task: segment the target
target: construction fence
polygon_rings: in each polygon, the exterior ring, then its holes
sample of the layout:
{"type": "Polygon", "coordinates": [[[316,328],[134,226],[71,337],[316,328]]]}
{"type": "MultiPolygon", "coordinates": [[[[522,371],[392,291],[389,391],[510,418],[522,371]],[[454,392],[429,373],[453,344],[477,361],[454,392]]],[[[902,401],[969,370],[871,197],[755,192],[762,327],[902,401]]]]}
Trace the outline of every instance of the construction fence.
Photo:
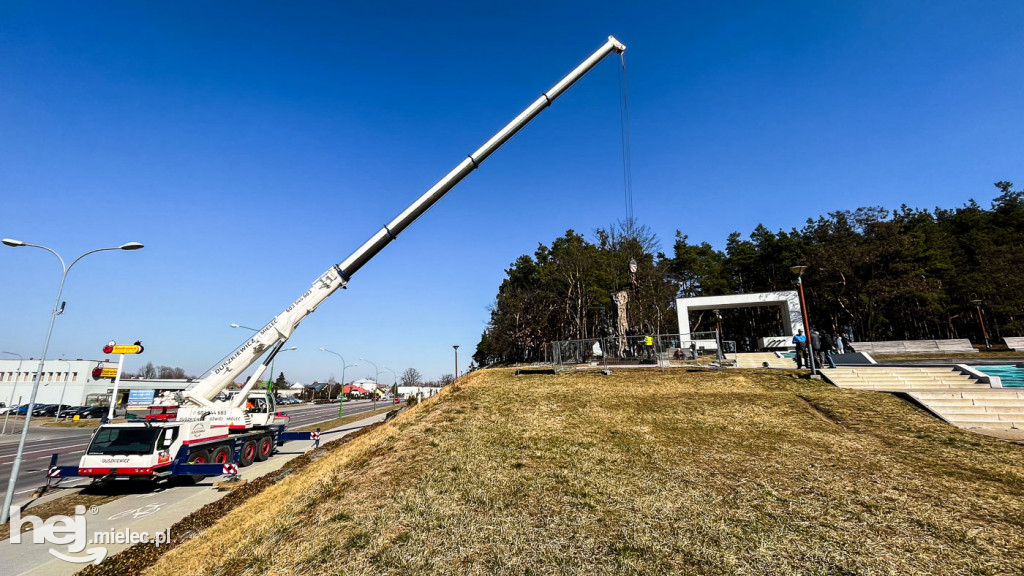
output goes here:
{"type": "MultiPolygon", "coordinates": [[[[674,361],[678,362],[693,361],[702,356],[717,355],[718,349],[715,331],[686,334],[664,334],[654,335],[616,336],[552,342],[550,346],[552,363],[556,370],[582,365],[601,366],[646,364],[661,367],[667,366],[674,361]]],[[[737,344],[732,341],[722,341],[722,353],[735,353],[737,344]]]]}

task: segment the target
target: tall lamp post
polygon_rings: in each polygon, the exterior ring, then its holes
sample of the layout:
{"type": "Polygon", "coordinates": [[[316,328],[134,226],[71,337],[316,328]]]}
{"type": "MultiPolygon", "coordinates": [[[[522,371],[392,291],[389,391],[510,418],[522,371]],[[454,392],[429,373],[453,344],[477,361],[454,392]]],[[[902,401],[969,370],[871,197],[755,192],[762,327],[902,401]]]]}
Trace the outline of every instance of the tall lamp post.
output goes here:
{"type": "Polygon", "coordinates": [[[35,376],[16,456],[12,466],[10,479],[2,510],[0,510],[0,524],[7,523],[26,441],[33,409],[39,386],[55,318],[65,310],[61,300],[62,291],[68,273],[75,264],[86,256],[100,251],[125,250],[129,251],[144,248],[143,244],[136,242],[130,242],[117,247],[112,247],[96,249],[86,252],[72,261],[70,265],[66,265],[63,259],[56,251],[44,246],[32,244],[9,238],[5,238],[0,240],[5,246],[16,247],[34,247],[48,251],[58,258],[62,267],[62,274],[54,307],[52,311],[37,372],[35,376]]]}
{"type": "Polygon", "coordinates": [[[804,293],[802,281],[802,275],[808,266],[791,266],[790,271],[797,275],[797,284],[799,292],[804,330],[806,338],[806,347],[809,352],[808,357],[808,363],[811,373],[811,378],[817,377],[814,351],[812,345],[812,337],[810,328],[809,319],[804,293]]]}
{"type": "MultiPolygon", "coordinates": [[[[344,357],[340,354],[320,346],[319,350],[332,354],[340,358],[342,362],[343,371],[342,372],[342,383],[341,396],[344,396],[344,388],[346,380],[345,377],[345,369],[348,367],[353,367],[358,366],[358,363],[351,365],[347,365],[344,357]]],[[[343,402],[341,398],[339,398],[339,418],[343,417],[343,402]]]]}
{"type": "MultiPolygon", "coordinates": [[[[270,376],[270,380],[268,381],[268,385],[267,389],[268,391],[268,395],[273,395],[274,377],[274,363],[276,360],[276,356],[272,360],[270,376]]],[[[280,350],[280,352],[293,351],[297,350],[297,347],[293,347],[287,348],[280,350]]]]}
{"type": "Polygon", "coordinates": [[[722,349],[721,330],[721,321],[722,317],[719,309],[712,310],[716,320],[716,329],[715,333],[716,339],[716,350],[717,360],[720,366],[722,365],[724,358],[722,349]]]}
{"type": "MultiPolygon", "coordinates": [[[[274,371],[274,363],[276,360],[276,356],[272,360],[267,388],[268,394],[272,394],[274,381],[273,379],[274,371]]],[[[242,328],[256,333],[260,332],[257,329],[235,323],[229,324],[233,328],[242,328]]],[[[297,350],[297,347],[291,347],[289,348],[283,349],[279,352],[292,351],[297,350]]]]}
{"type": "Polygon", "coordinates": [[[453,345],[453,347],[455,354],[455,368],[454,379],[457,380],[459,376],[458,371],[458,351],[459,345],[453,345]]]}
{"type": "Polygon", "coordinates": [[[977,299],[969,301],[975,305],[984,340],[986,351],[990,351],[991,347],[989,339],[980,308],[980,304],[981,304],[983,300],[977,299]]]}
{"type": "Polygon", "coordinates": [[[23,356],[17,353],[4,351],[3,354],[16,356],[20,359],[15,377],[15,383],[12,387],[10,398],[7,404],[7,409],[4,420],[2,431],[0,431],[0,435],[5,434],[8,420],[14,400],[15,392],[17,387],[17,383],[21,377],[21,369],[23,361],[23,356]]]}
{"type": "Polygon", "coordinates": [[[54,423],[59,420],[59,415],[63,407],[63,400],[65,396],[67,387],[68,379],[68,372],[70,372],[70,361],[65,360],[61,359],[60,361],[63,361],[68,364],[68,369],[64,375],[64,379],[61,393],[58,405],[58,409],[55,413],[54,423]]]}
{"type": "Polygon", "coordinates": [[[379,370],[376,364],[373,362],[361,357],[359,360],[367,362],[374,366],[375,370],[374,383],[374,388],[372,396],[373,400],[373,404],[374,410],[376,409],[377,397],[377,386],[379,374],[379,370]]]}
{"type": "Polygon", "coordinates": [[[392,392],[396,395],[397,395],[397,374],[394,370],[389,368],[385,366],[386,367],[382,367],[383,370],[391,371],[394,376],[395,380],[394,380],[392,392]]]}

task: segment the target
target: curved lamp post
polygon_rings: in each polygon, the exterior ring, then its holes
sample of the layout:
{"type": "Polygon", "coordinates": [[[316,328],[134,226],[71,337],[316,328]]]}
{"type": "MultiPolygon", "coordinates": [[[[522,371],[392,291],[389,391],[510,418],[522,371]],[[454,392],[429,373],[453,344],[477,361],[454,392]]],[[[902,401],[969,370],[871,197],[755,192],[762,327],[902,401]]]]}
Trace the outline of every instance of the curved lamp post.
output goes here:
{"type": "Polygon", "coordinates": [[[58,409],[55,413],[54,423],[59,420],[59,415],[63,407],[63,401],[64,397],[65,397],[69,374],[71,367],[70,361],[61,359],[57,361],[64,361],[68,366],[68,370],[65,372],[64,377],[62,389],[58,405],[58,409]]]}
{"type": "Polygon", "coordinates": [[[373,404],[374,410],[376,409],[377,397],[377,388],[379,373],[379,369],[375,363],[366,359],[361,357],[359,360],[367,362],[374,366],[375,370],[374,383],[374,388],[372,396],[373,398],[373,404]]]}
{"type": "MultiPolygon", "coordinates": [[[[273,391],[274,381],[273,377],[274,373],[274,363],[276,360],[276,356],[272,361],[271,368],[270,378],[267,389],[268,391],[268,395],[273,395],[273,391]]],[[[297,350],[297,347],[293,346],[293,347],[283,349],[278,352],[294,351],[297,350]]]]}
{"type": "Polygon", "coordinates": [[[391,371],[395,378],[393,385],[393,386],[394,387],[392,391],[396,396],[397,394],[397,374],[394,370],[387,367],[382,367],[383,370],[391,371]]]}
{"type": "MultiPolygon", "coordinates": [[[[275,357],[271,362],[270,372],[267,389],[268,394],[272,394],[274,381],[273,378],[275,357]]],[[[241,328],[255,332],[260,332],[257,329],[235,323],[229,324],[233,328],[241,328]]],[[[297,349],[297,347],[293,347],[280,350],[280,352],[293,351],[297,349]]]]}
{"type": "MultiPolygon", "coordinates": [[[[345,369],[348,367],[353,367],[358,366],[358,363],[350,365],[347,365],[344,357],[340,354],[320,346],[320,350],[336,356],[341,359],[343,368],[342,375],[342,383],[341,396],[344,396],[344,388],[346,380],[345,377],[345,369]]],[[[339,397],[339,418],[343,417],[343,400],[339,397]]]]}
{"type": "Polygon", "coordinates": [[[136,242],[130,242],[120,246],[96,249],[87,252],[77,257],[70,265],[66,265],[63,259],[56,251],[44,246],[32,244],[9,238],[0,240],[5,246],[16,247],[34,247],[48,251],[58,258],[62,267],[62,274],[53,310],[51,316],[38,369],[33,384],[27,409],[21,437],[15,459],[11,470],[11,474],[3,507],[0,511],[0,524],[6,523],[9,518],[9,510],[12,502],[33,409],[39,386],[55,318],[64,311],[64,307],[61,303],[62,290],[68,273],[75,264],[86,256],[97,252],[119,250],[133,251],[143,248],[143,244],[136,242]]]}

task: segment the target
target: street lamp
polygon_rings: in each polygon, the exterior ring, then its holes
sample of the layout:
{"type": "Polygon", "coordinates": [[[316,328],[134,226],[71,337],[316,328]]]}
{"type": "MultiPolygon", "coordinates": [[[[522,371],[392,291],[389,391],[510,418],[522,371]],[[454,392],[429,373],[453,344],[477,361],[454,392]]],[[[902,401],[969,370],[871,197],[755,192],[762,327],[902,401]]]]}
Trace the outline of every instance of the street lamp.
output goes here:
{"type": "Polygon", "coordinates": [[[32,244],[9,238],[5,238],[0,240],[5,246],[16,247],[34,247],[48,251],[58,258],[62,267],[62,275],[44,343],[43,349],[31,392],[16,457],[13,463],[8,487],[3,507],[0,511],[0,524],[6,523],[8,519],[28,432],[33,409],[39,386],[55,318],[65,310],[61,300],[62,291],[68,273],[75,264],[86,256],[101,251],[123,250],[130,251],[144,248],[143,244],[136,242],[130,242],[117,247],[112,247],[96,249],[86,252],[72,261],[70,265],[66,265],[63,259],[56,251],[44,246],[32,244]]]}
{"type": "MultiPolygon", "coordinates": [[[[335,355],[341,359],[343,368],[342,375],[342,383],[341,395],[344,396],[344,388],[346,380],[345,377],[345,369],[348,367],[353,367],[358,366],[358,363],[350,365],[346,365],[346,362],[342,355],[333,351],[332,351],[320,346],[319,350],[335,355]]],[[[343,401],[339,397],[339,418],[343,417],[343,401]]]]}
{"type": "Polygon", "coordinates": [[[974,300],[969,301],[975,305],[978,317],[982,331],[985,344],[986,351],[990,351],[991,349],[989,338],[987,332],[980,307],[982,300],[978,299],[974,300]]]}
{"type": "Polygon", "coordinates": [[[63,400],[65,396],[68,380],[68,372],[70,372],[71,366],[70,361],[65,360],[61,359],[60,361],[64,361],[68,365],[68,369],[64,375],[64,379],[61,393],[58,405],[58,409],[55,413],[54,423],[59,420],[59,415],[63,407],[63,400]]]}
{"type": "Polygon", "coordinates": [[[377,365],[371,361],[361,357],[360,360],[367,362],[371,364],[375,367],[374,386],[373,395],[372,393],[374,410],[376,409],[377,395],[377,387],[379,372],[377,365]]]}
{"type": "Polygon", "coordinates": [[[455,352],[455,368],[454,379],[453,381],[458,379],[458,351],[459,345],[453,345],[453,348],[455,352]]]}
{"type": "Polygon", "coordinates": [[[242,328],[255,332],[260,332],[257,329],[234,323],[232,323],[229,325],[233,328],[242,328]]]}
{"type": "MultiPolygon", "coordinates": [[[[273,378],[275,358],[271,360],[270,374],[267,387],[268,394],[272,394],[273,390],[273,378]]],[[[230,323],[231,328],[241,328],[252,331],[256,333],[260,332],[257,329],[235,323],[230,323]]],[[[289,351],[293,351],[297,349],[297,347],[291,347],[280,351],[280,352],[289,351]]]]}
{"type": "Polygon", "coordinates": [[[12,387],[10,398],[7,404],[7,408],[5,415],[2,431],[0,431],[0,435],[5,434],[8,420],[14,400],[15,392],[17,387],[17,383],[20,379],[21,371],[23,360],[23,356],[17,353],[4,351],[3,354],[15,356],[19,357],[19,362],[16,374],[15,375],[15,383],[12,387]]]}
{"type": "MultiPolygon", "coordinates": [[[[268,395],[272,395],[274,382],[273,376],[274,372],[274,363],[276,360],[276,356],[272,360],[270,378],[267,389],[268,391],[268,395]]],[[[280,350],[280,352],[291,351],[297,350],[297,347],[292,347],[280,350]]]]}
{"type": "Polygon", "coordinates": [[[716,352],[717,360],[721,367],[724,357],[722,350],[721,331],[721,321],[722,317],[719,309],[712,310],[716,320],[716,329],[715,333],[716,337],[716,352]]]}
{"type": "Polygon", "coordinates": [[[394,370],[387,367],[382,367],[383,370],[391,371],[395,378],[393,385],[392,393],[396,395],[397,397],[397,374],[394,370]]]}
{"type": "Polygon", "coordinates": [[[806,340],[806,348],[809,352],[808,357],[808,363],[811,373],[811,378],[817,377],[814,352],[807,308],[804,293],[802,281],[802,275],[808,266],[791,266],[790,271],[797,275],[797,283],[799,290],[799,294],[806,340]]]}

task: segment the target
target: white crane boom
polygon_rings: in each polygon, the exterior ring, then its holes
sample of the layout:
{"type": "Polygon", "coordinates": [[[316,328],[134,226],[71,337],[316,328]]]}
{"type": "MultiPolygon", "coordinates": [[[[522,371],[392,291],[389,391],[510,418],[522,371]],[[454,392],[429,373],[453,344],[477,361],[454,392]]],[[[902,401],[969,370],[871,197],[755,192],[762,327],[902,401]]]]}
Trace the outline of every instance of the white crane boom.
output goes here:
{"type": "Polygon", "coordinates": [[[185,399],[199,406],[214,407],[213,399],[270,349],[270,354],[243,389],[234,404],[243,403],[246,394],[272,359],[302,320],[338,289],[345,286],[353,274],[377,254],[401,232],[541,112],[546,107],[609,54],[623,52],[626,47],[610,35],[606,43],[510,122],[344,260],[323,273],[308,290],[184,394],[185,399]]]}

